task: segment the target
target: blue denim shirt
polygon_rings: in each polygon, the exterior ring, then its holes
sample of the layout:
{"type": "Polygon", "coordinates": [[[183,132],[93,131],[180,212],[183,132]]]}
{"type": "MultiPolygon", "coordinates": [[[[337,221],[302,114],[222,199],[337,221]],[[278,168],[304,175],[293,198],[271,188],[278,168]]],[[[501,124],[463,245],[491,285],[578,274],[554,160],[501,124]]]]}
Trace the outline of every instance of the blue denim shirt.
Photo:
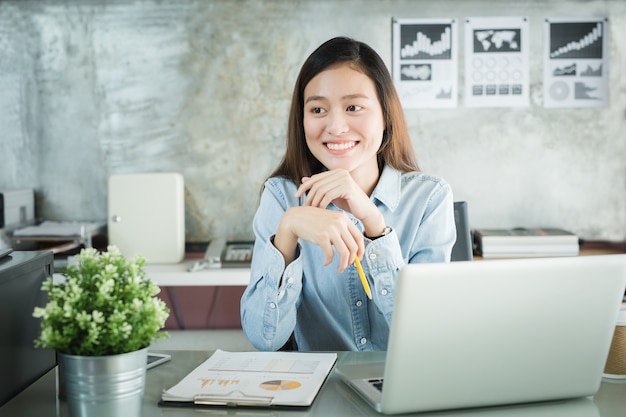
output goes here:
{"type": "MultiPolygon", "coordinates": [[[[249,285],[241,298],[241,315],[243,331],[254,347],[263,351],[277,350],[285,343],[293,332],[299,350],[310,351],[386,350],[395,295],[396,279],[399,270],[407,263],[449,261],[452,247],[456,239],[452,193],[448,184],[440,178],[419,172],[403,173],[386,166],[370,198],[379,209],[392,232],[375,240],[365,239],[365,250],[362,265],[373,294],[373,300],[369,300],[363,289],[354,264],[341,273],[337,273],[338,257],[334,255],[332,264],[323,266],[324,254],[318,246],[303,240],[299,240],[299,251],[294,261],[285,266],[283,255],[274,247],[272,241],[284,212],[290,207],[300,205],[300,200],[294,197],[297,187],[292,181],[282,178],[270,178],[266,183],[253,223],[256,238],[249,285]]],[[[346,212],[360,230],[364,230],[361,222],[346,212]]],[[[341,210],[332,204],[328,210],[341,210]]]]}

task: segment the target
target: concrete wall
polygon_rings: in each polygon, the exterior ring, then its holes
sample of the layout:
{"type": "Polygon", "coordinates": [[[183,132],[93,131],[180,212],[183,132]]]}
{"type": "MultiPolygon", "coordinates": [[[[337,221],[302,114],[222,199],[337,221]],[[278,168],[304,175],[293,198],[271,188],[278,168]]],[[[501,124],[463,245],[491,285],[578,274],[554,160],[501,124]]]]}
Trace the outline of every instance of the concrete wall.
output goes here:
{"type": "MultiPolygon", "coordinates": [[[[423,170],[443,176],[452,184],[456,199],[469,201],[471,227],[557,226],[569,229],[590,240],[626,240],[626,77],[626,1],[498,1],[456,0],[430,1],[408,0],[296,0],[177,0],[115,1],[93,0],[37,1],[0,1],[0,189],[35,187],[39,217],[60,220],[105,220],[108,176],[112,173],[160,171],[179,171],[186,181],[186,235],[191,242],[219,237],[242,239],[252,237],[250,223],[256,207],[260,185],[282,156],[291,89],[302,61],[320,43],[336,35],[349,35],[371,44],[391,67],[391,17],[412,17],[530,16],[531,60],[531,107],[520,109],[478,109],[461,107],[447,110],[410,110],[406,112],[417,155],[423,170]],[[610,24],[610,107],[598,109],[543,109],[542,104],[542,57],[544,17],[608,16],[610,24]]],[[[460,50],[459,90],[463,91],[463,54],[460,50]]]]}

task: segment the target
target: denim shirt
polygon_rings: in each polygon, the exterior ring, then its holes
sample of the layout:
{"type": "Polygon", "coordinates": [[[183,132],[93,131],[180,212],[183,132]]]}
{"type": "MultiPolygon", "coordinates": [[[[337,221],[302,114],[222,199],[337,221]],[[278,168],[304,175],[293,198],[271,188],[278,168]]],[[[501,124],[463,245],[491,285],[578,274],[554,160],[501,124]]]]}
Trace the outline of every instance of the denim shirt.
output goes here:
{"type": "MultiPolygon", "coordinates": [[[[279,350],[293,333],[299,350],[310,351],[386,350],[395,295],[396,279],[399,270],[407,263],[428,262],[448,262],[456,236],[451,189],[445,181],[434,176],[416,172],[402,173],[386,165],[371,196],[392,232],[373,241],[365,237],[365,249],[362,265],[372,291],[373,299],[369,301],[353,264],[339,274],[337,254],[328,266],[323,266],[324,254],[318,246],[300,239],[296,258],[286,266],[283,256],[273,245],[273,238],[283,215],[289,207],[302,205],[298,198],[293,197],[298,187],[291,180],[275,177],[267,180],[252,224],[256,237],[249,284],[241,299],[241,315],[243,331],[256,349],[264,351],[279,350]]],[[[346,211],[348,216],[360,230],[365,230],[361,222],[346,211]]],[[[341,210],[332,204],[326,209],[341,210]]]]}

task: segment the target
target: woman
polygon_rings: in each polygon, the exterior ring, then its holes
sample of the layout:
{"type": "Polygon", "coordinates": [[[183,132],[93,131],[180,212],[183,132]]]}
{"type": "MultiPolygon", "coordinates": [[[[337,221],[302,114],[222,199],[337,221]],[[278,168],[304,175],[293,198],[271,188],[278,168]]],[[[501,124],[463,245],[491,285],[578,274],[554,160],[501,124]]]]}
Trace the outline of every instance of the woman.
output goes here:
{"type": "Polygon", "coordinates": [[[400,103],[390,75],[379,55],[366,44],[347,38],[334,38],[321,45],[303,64],[294,89],[288,127],[287,149],[284,158],[265,184],[253,224],[256,237],[250,282],[241,299],[241,315],[244,332],[254,347],[260,350],[278,350],[290,341],[287,347],[302,350],[386,350],[394,300],[395,282],[398,271],[407,263],[449,261],[451,250],[456,238],[452,195],[449,185],[439,178],[419,172],[400,103]],[[355,257],[362,259],[363,268],[374,298],[368,301],[354,264],[355,257]]]}

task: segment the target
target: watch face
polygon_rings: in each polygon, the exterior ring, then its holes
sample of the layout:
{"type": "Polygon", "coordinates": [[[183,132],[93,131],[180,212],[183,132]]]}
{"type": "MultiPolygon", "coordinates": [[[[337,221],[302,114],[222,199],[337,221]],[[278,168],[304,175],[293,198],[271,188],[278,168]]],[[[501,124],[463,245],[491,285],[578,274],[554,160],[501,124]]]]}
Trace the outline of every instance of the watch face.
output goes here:
{"type": "Polygon", "coordinates": [[[383,231],[380,236],[377,237],[382,237],[388,235],[391,231],[390,227],[385,227],[383,231]]]}

